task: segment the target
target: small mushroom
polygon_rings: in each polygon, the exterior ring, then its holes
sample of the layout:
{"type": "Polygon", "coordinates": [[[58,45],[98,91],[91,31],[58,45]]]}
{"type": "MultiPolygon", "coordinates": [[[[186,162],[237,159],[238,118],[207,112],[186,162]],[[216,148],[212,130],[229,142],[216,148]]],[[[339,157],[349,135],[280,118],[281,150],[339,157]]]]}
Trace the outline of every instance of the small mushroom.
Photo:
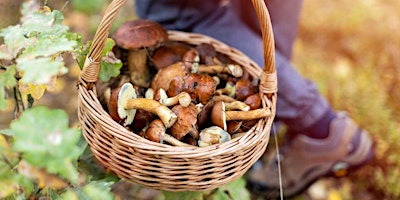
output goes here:
{"type": "Polygon", "coordinates": [[[232,135],[233,134],[240,130],[241,127],[243,123],[243,121],[238,121],[234,120],[232,121],[228,121],[227,124],[227,132],[232,135]]]}
{"type": "Polygon", "coordinates": [[[227,131],[227,126],[226,121],[239,120],[249,120],[258,119],[270,116],[271,115],[271,111],[269,109],[263,108],[247,111],[227,111],[225,108],[225,103],[221,101],[217,102],[216,102],[212,110],[211,119],[213,124],[222,128],[227,131]]]}
{"type": "Polygon", "coordinates": [[[133,99],[137,98],[137,95],[135,90],[132,85],[128,83],[130,85],[123,87],[125,84],[118,87],[112,90],[111,93],[110,98],[108,102],[108,107],[109,113],[112,119],[121,124],[125,126],[131,124],[134,118],[136,113],[136,109],[130,110],[125,110],[123,106],[120,105],[126,104],[127,99],[133,99]]]}
{"type": "Polygon", "coordinates": [[[138,109],[136,112],[133,122],[129,125],[129,128],[135,133],[139,133],[148,126],[151,121],[155,118],[154,114],[151,113],[144,110],[138,109]]]}
{"type": "Polygon", "coordinates": [[[244,101],[247,97],[255,93],[255,89],[251,81],[247,79],[241,79],[237,81],[235,85],[235,93],[236,99],[240,101],[244,101]]]}
{"type": "Polygon", "coordinates": [[[189,50],[186,46],[181,43],[174,42],[174,43],[170,42],[156,49],[152,57],[152,61],[156,69],[159,70],[163,68],[178,62],[182,61],[184,54],[189,50]]]}
{"type": "Polygon", "coordinates": [[[197,74],[191,73],[187,76],[179,76],[174,78],[170,83],[169,87],[167,91],[168,96],[175,96],[182,92],[186,92],[190,94],[192,100],[197,103],[199,102],[205,105],[213,96],[217,86],[213,78],[205,74],[197,74]]]}
{"type": "Polygon", "coordinates": [[[217,53],[213,45],[209,43],[201,43],[201,44],[196,46],[195,48],[197,51],[199,55],[200,61],[200,63],[207,65],[211,65],[220,64],[222,63],[216,58],[217,53]]]}
{"type": "Polygon", "coordinates": [[[218,144],[229,141],[231,139],[230,134],[225,131],[219,127],[217,126],[211,126],[211,127],[203,129],[200,133],[199,137],[198,144],[200,147],[204,147],[209,146],[214,144],[218,144]]]}
{"type": "Polygon", "coordinates": [[[169,107],[169,106],[173,106],[179,104],[185,107],[188,107],[191,102],[191,98],[189,94],[186,92],[182,92],[175,96],[171,97],[169,97],[164,89],[161,88],[155,93],[154,98],[155,100],[160,102],[160,103],[169,107]]]}
{"type": "Polygon", "coordinates": [[[249,106],[251,111],[252,110],[262,107],[261,106],[261,98],[259,93],[254,93],[256,94],[253,94],[247,97],[243,102],[249,106]]]}
{"type": "Polygon", "coordinates": [[[241,77],[243,74],[243,70],[241,66],[236,64],[229,64],[225,66],[219,65],[210,65],[208,66],[204,65],[200,65],[197,67],[197,71],[194,73],[198,73],[217,74],[224,73],[229,74],[235,77],[241,77]]]}
{"type": "Polygon", "coordinates": [[[188,50],[184,55],[182,59],[183,62],[187,68],[191,73],[196,73],[199,65],[200,60],[199,53],[195,50],[197,49],[191,48],[193,49],[188,50]]]}
{"type": "Polygon", "coordinates": [[[168,35],[166,30],[159,24],[150,20],[140,19],[124,22],[115,32],[113,36],[117,46],[121,48],[129,51],[127,58],[128,62],[128,66],[130,73],[131,77],[131,81],[136,85],[143,87],[149,87],[151,80],[151,74],[149,69],[147,65],[147,58],[148,54],[168,40],[168,35]]]}
{"type": "Polygon", "coordinates": [[[117,94],[112,94],[110,98],[110,113],[113,113],[112,118],[117,112],[117,116],[120,120],[119,121],[124,120],[124,126],[131,124],[134,118],[136,113],[136,109],[144,110],[158,116],[162,121],[167,128],[171,127],[175,123],[177,116],[166,106],[152,99],[144,98],[136,98],[136,92],[131,83],[124,83],[118,91],[113,92],[117,94]]]}
{"type": "Polygon", "coordinates": [[[230,82],[227,82],[224,88],[217,89],[215,92],[216,95],[220,95],[224,94],[230,97],[235,97],[236,89],[235,83],[228,81],[230,82]]]}
{"type": "MultiPolygon", "coordinates": [[[[209,127],[210,123],[211,113],[213,107],[215,103],[215,101],[214,100],[210,100],[208,103],[201,107],[200,111],[197,116],[197,122],[199,129],[203,129],[204,128],[209,127]]],[[[202,103],[201,105],[203,105],[202,103]]]]}
{"type": "Polygon", "coordinates": [[[166,131],[166,127],[165,127],[163,122],[159,119],[154,119],[149,125],[148,129],[147,129],[145,134],[147,139],[148,139],[154,142],[160,143],[164,143],[164,141],[170,144],[175,146],[192,147],[191,145],[185,143],[178,140],[165,132],[166,131]]]}
{"type": "Polygon", "coordinates": [[[177,105],[172,108],[172,110],[176,115],[178,117],[176,122],[174,124],[170,129],[171,134],[177,139],[180,140],[184,137],[189,133],[194,139],[198,139],[199,135],[196,124],[197,122],[197,116],[198,112],[196,106],[193,104],[188,105],[190,106],[185,107],[181,105],[177,105]]]}

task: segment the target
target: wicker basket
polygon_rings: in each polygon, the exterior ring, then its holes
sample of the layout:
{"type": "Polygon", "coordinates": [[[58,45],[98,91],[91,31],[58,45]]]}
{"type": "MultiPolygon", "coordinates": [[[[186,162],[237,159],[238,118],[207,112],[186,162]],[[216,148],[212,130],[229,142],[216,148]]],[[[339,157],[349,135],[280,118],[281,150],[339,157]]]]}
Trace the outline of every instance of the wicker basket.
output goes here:
{"type": "Polygon", "coordinates": [[[258,123],[243,135],[222,144],[205,147],[178,147],[152,142],[129,131],[113,120],[103,108],[98,96],[96,85],[98,78],[100,55],[114,18],[126,0],[113,0],[109,6],[102,21],[99,26],[96,33],[84,67],[80,74],[78,86],[79,94],[78,114],[82,127],[83,134],[96,158],[107,168],[120,177],[154,189],[173,191],[200,191],[214,189],[240,177],[259,159],[265,150],[269,140],[270,131],[275,113],[277,94],[277,82],[274,59],[274,43],[269,15],[263,0],[251,0],[260,21],[264,43],[265,66],[263,70],[241,52],[219,41],[204,35],[173,31],[169,31],[169,39],[173,41],[179,41],[194,45],[205,42],[213,44],[218,52],[224,54],[242,66],[251,76],[260,78],[259,90],[262,95],[263,106],[271,110],[272,116],[260,119],[258,123]]]}

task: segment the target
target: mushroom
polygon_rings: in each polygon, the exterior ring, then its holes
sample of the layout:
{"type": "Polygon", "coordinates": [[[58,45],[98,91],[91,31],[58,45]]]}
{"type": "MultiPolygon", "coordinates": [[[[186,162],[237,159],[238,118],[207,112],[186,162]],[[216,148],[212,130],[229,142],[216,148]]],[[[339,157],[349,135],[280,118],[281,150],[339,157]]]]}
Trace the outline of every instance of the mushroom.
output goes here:
{"type": "Polygon", "coordinates": [[[136,112],[133,122],[129,125],[129,128],[135,133],[140,133],[143,129],[147,129],[146,128],[151,121],[155,119],[155,118],[154,114],[144,110],[138,109],[136,112]]]}
{"type": "Polygon", "coordinates": [[[203,129],[200,133],[198,143],[199,146],[202,147],[209,146],[214,144],[218,144],[229,141],[231,139],[230,134],[225,131],[219,127],[217,126],[211,126],[211,127],[203,129]]]}
{"type": "Polygon", "coordinates": [[[178,140],[165,132],[166,131],[166,127],[165,127],[163,122],[159,119],[154,119],[149,125],[148,129],[147,129],[145,134],[147,139],[148,139],[151,141],[159,143],[164,143],[164,141],[165,141],[172,145],[176,146],[191,147],[191,145],[185,143],[178,140]]]}
{"type": "Polygon", "coordinates": [[[210,66],[204,65],[200,65],[197,67],[197,71],[193,73],[200,73],[215,74],[224,73],[229,74],[235,77],[241,77],[243,74],[243,70],[241,66],[236,64],[229,64],[225,66],[219,65],[208,65],[210,66]]]}
{"type": "Polygon", "coordinates": [[[166,106],[152,99],[144,98],[136,98],[136,92],[131,83],[125,83],[117,90],[113,92],[110,98],[110,104],[109,108],[110,114],[114,120],[119,121],[123,120],[123,125],[126,126],[132,123],[136,113],[136,109],[140,109],[151,113],[158,116],[162,121],[167,128],[171,127],[175,123],[177,116],[166,106]],[[117,116],[114,115],[117,114],[117,116]]]}
{"type": "Polygon", "coordinates": [[[220,95],[217,94],[213,96],[212,100],[215,101],[231,102],[238,101],[232,97],[226,96],[228,95],[222,95],[224,94],[220,95]]]}
{"type": "Polygon", "coordinates": [[[250,105],[249,107],[246,103],[239,101],[235,101],[231,102],[224,102],[225,104],[225,110],[229,111],[232,110],[249,111],[250,109],[250,105]]]}
{"type": "Polygon", "coordinates": [[[200,63],[207,65],[211,65],[220,64],[222,63],[216,58],[217,53],[213,45],[209,43],[201,43],[201,44],[196,46],[195,48],[199,55],[200,63]]]}
{"type": "Polygon", "coordinates": [[[227,132],[232,135],[233,134],[240,130],[241,127],[243,123],[243,121],[238,121],[234,120],[232,121],[228,121],[227,124],[227,132]]]}
{"type": "Polygon", "coordinates": [[[212,109],[215,103],[215,101],[214,100],[210,100],[208,103],[201,107],[200,111],[197,116],[197,124],[200,130],[201,129],[202,129],[209,126],[210,122],[210,118],[212,109]]]}
{"type": "Polygon", "coordinates": [[[196,126],[197,120],[197,116],[198,112],[196,106],[193,104],[188,105],[190,106],[185,107],[181,105],[177,105],[172,108],[172,110],[176,115],[178,117],[176,122],[175,122],[173,126],[170,127],[170,131],[173,136],[177,139],[180,140],[189,133],[194,139],[198,139],[199,138],[199,134],[196,126]]]}
{"type": "Polygon", "coordinates": [[[173,106],[179,103],[181,105],[185,107],[188,107],[191,102],[191,98],[189,94],[186,92],[182,92],[175,96],[171,97],[169,97],[164,89],[160,88],[154,95],[154,99],[162,104],[166,106],[173,106]]]}
{"type": "Polygon", "coordinates": [[[112,119],[121,124],[125,126],[131,124],[133,120],[136,113],[136,110],[125,110],[123,106],[119,106],[128,99],[132,99],[137,98],[137,96],[136,92],[133,87],[122,87],[126,84],[124,84],[112,90],[111,93],[108,103],[108,110],[110,115],[112,119]]]}
{"type": "Polygon", "coordinates": [[[237,120],[249,120],[258,119],[270,116],[271,115],[271,111],[269,109],[263,108],[247,111],[227,111],[225,108],[225,103],[221,101],[217,102],[216,102],[212,110],[211,116],[211,120],[213,124],[222,128],[227,131],[227,126],[226,122],[228,121],[237,120]]]}
{"type": "Polygon", "coordinates": [[[261,98],[259,93],[254,93],[256,94],[253,94],[247,97],[243,102],[249,106],[251,111],[252,110],[262,107],[261,106],[261,98]]]}
{"type": "Polygon", "coordinates": [[[156,91],[161,88],[163,88],[166,92],[168,89],[171,81],[176,77],[183,77],[188,75],[188,73],[185,66],[183,62],[178,62],[164,68],[160,69],[154,77],[151,83],[151,88],[155,91],[156,91]]]}
{"type": "Polygon", "coordinates": [[[237,81],[235,85],[235,95],[237,100],[242,101],[246,99],[249,96],[255,93],[255,89],[252,83],[249,79],[241,79],[237,81]]]}
{"type": "Polygon", "coordinates": [[[191,48],[193,49],[188,50],[184,55],[182,59],[183,62],[187,68],[189,70],[193,73],[196,73],[199,65],[200,60],[199,53],[195,50],[197,49],[191,48]]]}
{"type": "Polygon", "coordinates": [[[235,97],[236,90],[235,83],[228,81],[230,82],[227,82],[224,88],[217,89],[215,92],[216,95],[219,95],[224,94],[230,97],[235,97]]]}
{"type": "Polygon", "coordinates": [[[128,54],[127,58],[128,62],[128,68],[130,72],[131,80],[134,84],[143,87],[149,87],[151,80],[151,75],[150,70],[147,65],[147,55],[153,51],[166,41],[168,40],[168,35],[166,30],[159,24],[150,20],[140,19],[125,22],[116,30],[113,36],[117,46],[123,49],[128,50],[128,54]]]}
{"type": "Polygon", "coordinates": [[[186,76],[179,76],[174,78],[170,83],[169,87],[167,91],[168,96],[175,96],[184,91],[190,94],[192,100],[198,102],[202,103],[204,105],[211,99],[215,91],[217,86],[213,78],[205,74],[197,74],[191,73],[186,76]]]}
{"type": "Polygon", "coordinates": [[[174,42],[174,43],[170,42],[156,49],[152,57],[152,61],[156,69],[159,70],[163,68],[173,64],[177,62],[182,61],[183,57],[188,50],[188,47],[187,47],[181,43],[174,42]]]}

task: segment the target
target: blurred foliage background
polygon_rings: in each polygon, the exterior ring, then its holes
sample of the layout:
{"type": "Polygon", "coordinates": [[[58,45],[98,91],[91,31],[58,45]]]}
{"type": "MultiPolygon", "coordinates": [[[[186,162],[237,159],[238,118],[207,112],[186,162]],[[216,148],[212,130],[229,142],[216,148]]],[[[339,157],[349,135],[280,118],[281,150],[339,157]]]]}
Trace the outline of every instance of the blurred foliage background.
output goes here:
{"type": "MultiPolygon", "coordinates": [[[[400,2],[395,0],[355,0],[350,3],[344,0],[330,1],[304,0],[303,10],[299,28],[299,34],[295,45],[293,63],[304,76],[316,82],[321,92],[337,110],[345,110],[358,122],[370,132],[375,141],[376,155],[371,164],[349,177],[338,179],[324,179],[313,184],[307,192],[297,199],[400,199],[400,100],[400,68],[399,64],[400,42],[398,35],[400,27],[400,18],[399,14],[400,2]]],[[[61,1],[49,0],[45,2],[53,9],[62,9],[65,16],[65,24],[71,27],[71,31],[81,33],[85,40],[91,40],[104,11],[110,0],[81,0],[61,1]]],[[[54,108],[63,108],[69,113],[71,124],[77,124],[76,109],[76,79],[79,73],[79,68],[73,59],[69,63],[69,73],[58,81],[56,90],[45,95],[38,104],[44,104],[54,108]]],[[[0,5],[0,27],[15,23],[15,18],[18,14],[18,3],[23,1],[1,0],[0,5]]],[[[114,28],[126,20],[136,18],[133,7],[134,1],[129,1],[120,13],[114,24],[114,28]]],[[[7,128],[12,117],[12,103],[10,108],[0,114],[0,128],[7,128]]],[[[129,191],[123,190],[129,197],[152,194],[137,189],[129,191]]]]}

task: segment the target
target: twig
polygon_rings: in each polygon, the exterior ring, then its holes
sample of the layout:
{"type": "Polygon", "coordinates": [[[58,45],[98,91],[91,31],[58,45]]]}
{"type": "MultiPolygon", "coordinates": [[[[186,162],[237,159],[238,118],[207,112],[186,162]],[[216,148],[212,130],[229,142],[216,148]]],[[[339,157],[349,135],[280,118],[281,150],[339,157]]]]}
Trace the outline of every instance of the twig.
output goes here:
{"type": "Polygon", "coordinates": [[[69,3],[69,0],[66,0],[66,1],[60,10],[62,13],[66,7],[69,3]]]}

